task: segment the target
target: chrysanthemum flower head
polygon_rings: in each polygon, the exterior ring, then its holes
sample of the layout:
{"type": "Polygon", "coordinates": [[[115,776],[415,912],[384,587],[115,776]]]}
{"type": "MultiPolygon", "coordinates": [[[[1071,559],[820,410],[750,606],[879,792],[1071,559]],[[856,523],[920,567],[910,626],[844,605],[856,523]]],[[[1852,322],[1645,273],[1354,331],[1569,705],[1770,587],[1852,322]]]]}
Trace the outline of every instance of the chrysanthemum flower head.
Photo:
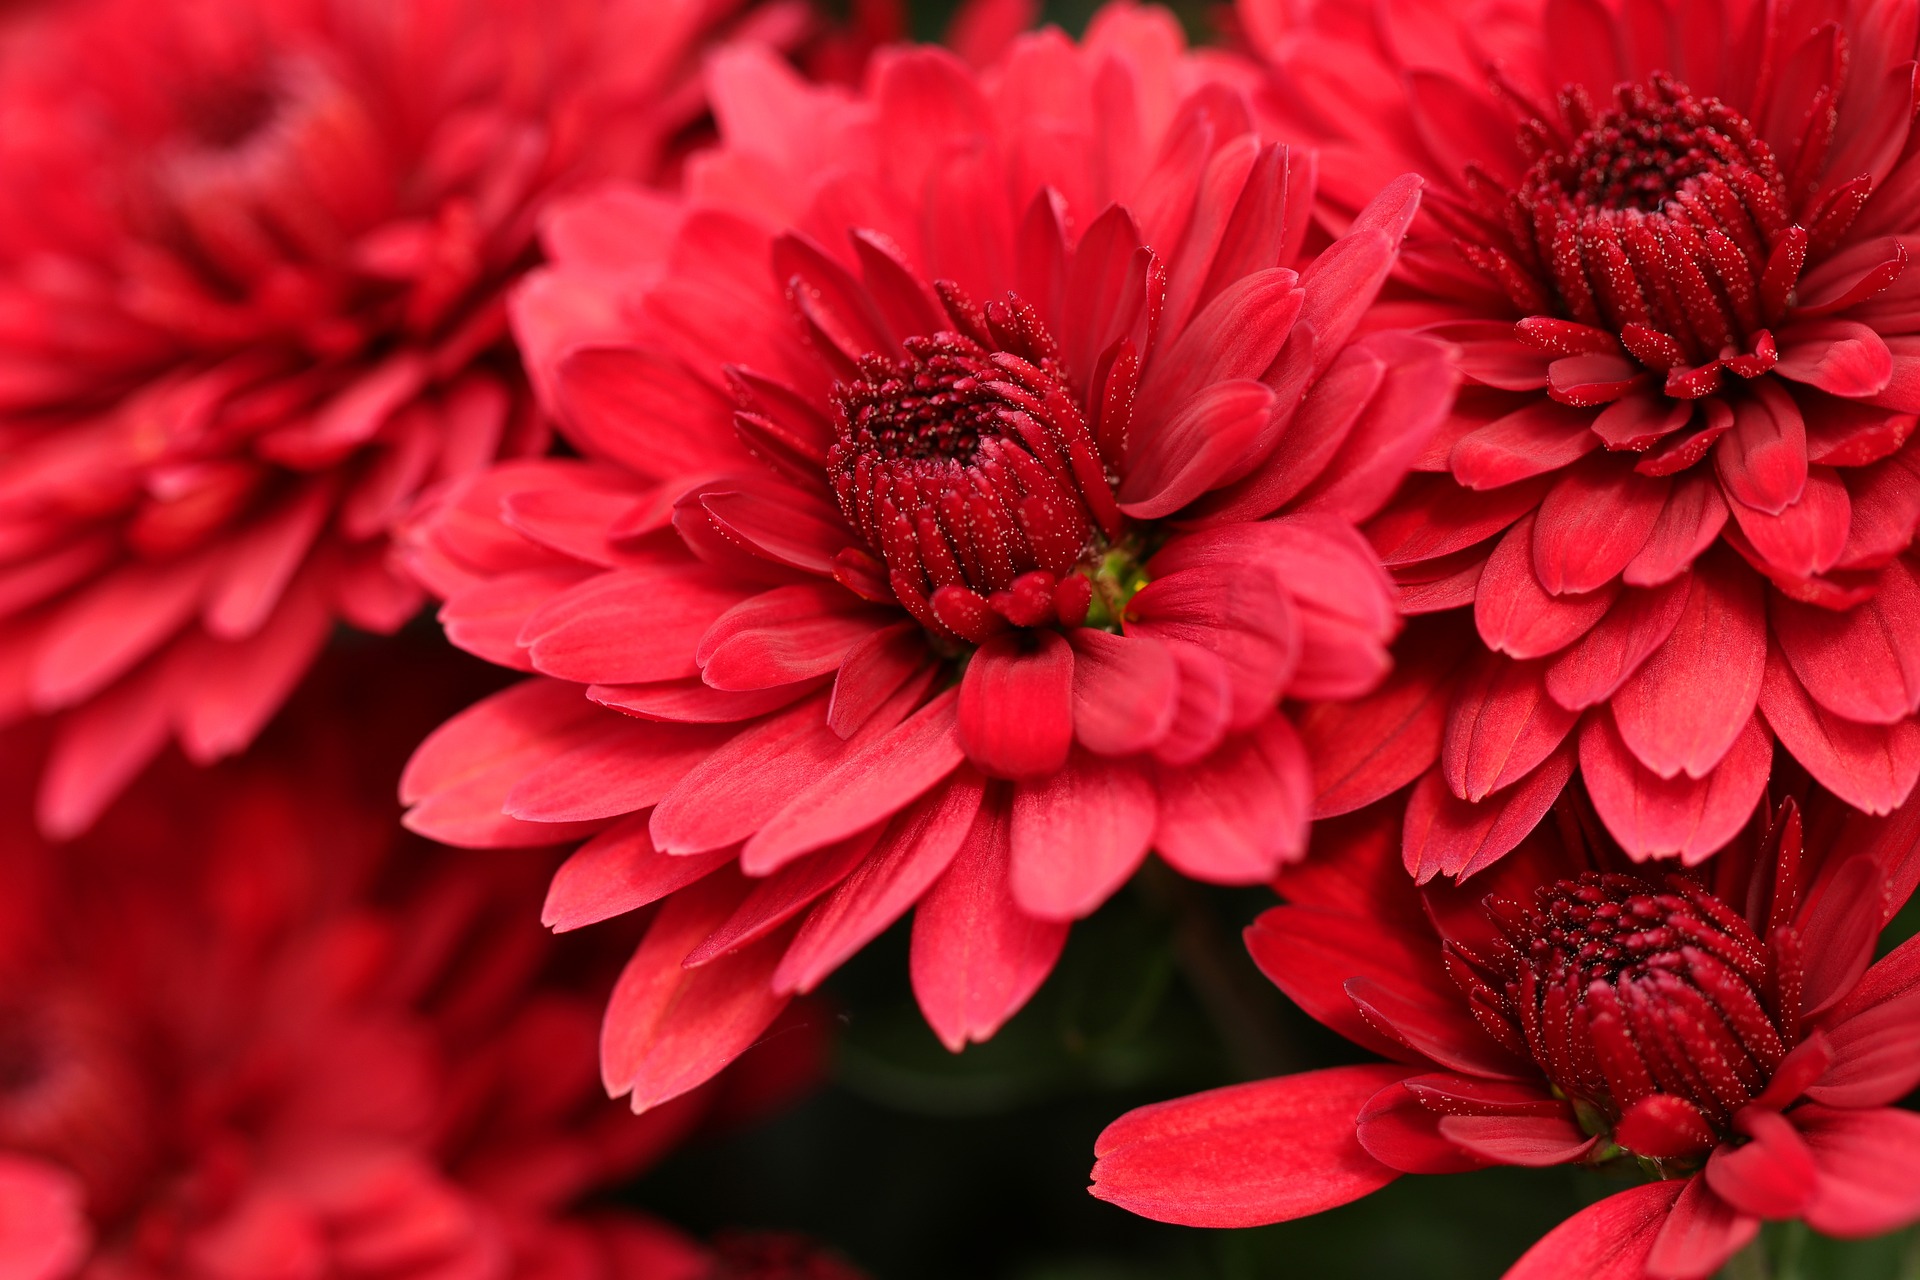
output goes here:
{"type": "Polygon", "coordinates": [[[1813,788],[1778,798],[1706,867],[1656,872],[1626,856],[1573,786],[1537,831],[1469,888],[1439,879],[1418,890],[1399,868],[1399,814],[1391,803],[1326,825],[1324,850],[1278,886],[1290,902],[1265,914],[1246,934],[1255,961],[1303,1010],[1390,1062],[1335,1068],[1238,1086],[1141,1109],[1112,1124],[1098,1142],[1093,1194],[1154,1218],[1196,1225],[1239,1226],[1296,1218],[1360,1198],[1402,1174],[1581,1163],[1643,1173],[1646,1181],[1583,1210],[1540,1241],[1507,1274],[1508,1280],[1702,1280],[1755,1237],[1762,1221],[1800,1219],[1826,1234],[1857,1239],[1920,1221],[1920,1116],[1893,1105],[1920,1082],[1920,942],[1910,940],[1874,964],[1877,938],[1920,879],[1920,803],[1875,819],[1813,788]]]}
{"type": "MultiPolygon", "coordinates": [[[[210,4],[85,0],[39,8],[12,33],[0,79],[0,545],[0,719],[57,713],[62,730],[40,800],[44,827],[75,832],[171,737],[201,762],[245,746],[304,670],[336,621],[387,632],[418,608],[418,590],[388,568],[388,530],[424,485],[543,447],[545,436],[508,341],[503,289],[534,260],[534,212],[544,197],[589,173],[647,174],[700,105],[693,49],[742,6],[725,0],[565,0],[560,4],[450,0],[214,0],[210,4]]],[[[790,6],[750,14],[782,39],[803,15],[790,6]]]]}
{"type": "Polygon", "coordinates": [[[1457,680],[1441,760],[1418,791],[1407,835],[1408,865],[1428,876],[1504,851],[1542,815],[1577,762],[1606,825],[1634,856],[1704,858],[1734,836],[1760,799],[1776,744],[1851,805],[1882,814],[1905,800],[1920,773],[1920,596],[1910,546],[1920,515],[1920,316],[1910,254],[1920,156],[1912,134],[1917,15],[1909,5],[1504,0],[1482,5],[1243,2],[1242,27],[1276,68],[1267,103],[1303,135],[1321,140],[1330,204],[1352,209],[1375,176],[1413,168],[1431,183],[1391,292],[1396,315],[1460,345],[1468,388],[1404,494],[1368,531],[1415,612],[1469,607],[1484,655],[1457,680]]]}
{"type": "Polygon", "coordinates": [[[1311,776],[1284,701],[1358,695],[1380,681],[1397,621],[1389,584],[1353,525],[1383,502],[1442,414],[1452,384],[1444,343],[1390,331],[1354,338],[1419,198],[1415,182],[1393,183],[1339,241],[1310,253],[1312,163],[1256,129],[1238,64],[1189,53],[1165,12],[1122,5],[1103,12],[1080,45],[1053,31],[1027,36],[984,73],[931,48],[883,55],[863,95],[805,86],[751,50],[720,56],[709,74],[723,145],[691,162],[683,201],[616,191],[558,209],[547,230],[554,263],[516,298],[516,325],[536,380],[582,460],[508,465],[448,492],[418,524],[414,557],[455,643],[536,677],[452,721],[420,750],[403,785],[414,829],[460,845],[589,840],[555,879],[547,919],[568,928],[667,898],[609,1010],[603,1060],[609,1087],[646,1106],[695,1083],[752,1040],[767,1019],[916,904],[912,965],[921,1008],[951,1048],[992,1034],[1049,972],[1067,933],[1155,850],[1180,872],[1217,883],[1258,883],[1302,852],[1311,776]]]}

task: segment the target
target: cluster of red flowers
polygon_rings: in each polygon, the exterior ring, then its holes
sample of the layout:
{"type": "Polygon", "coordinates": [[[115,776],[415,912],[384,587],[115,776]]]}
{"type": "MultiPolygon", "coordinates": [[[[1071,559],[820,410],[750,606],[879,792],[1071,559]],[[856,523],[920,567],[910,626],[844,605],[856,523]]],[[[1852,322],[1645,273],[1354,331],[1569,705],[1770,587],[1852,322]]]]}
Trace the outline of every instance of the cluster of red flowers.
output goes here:
{"type": "Polygon", "coordinates": [[[844,1274],[803,1241],[695,1242],[654,1221],[579,1208],[704,1123],[790,1092],[818,1047],[792,1004],[911,911],[911,987],[949,1049],[992,1037],[1047,979],[1069,934],[1154,856],[1192,880],[1279,890],[1247,937],[1251,960],[1303,1009],[1384,1061],[1235,1086],[1127,1115],[1100,1138],[1094,1194],[1144,1215],[1209,1227],[1278,1222],[1356,1199],[1402,1173],[1579,1163],[1646,1175],[1546,1237],[1509,1276],[1698,1280],[1780,1218],[1855,1237],[1920,1222],[1920,1117],[1894,1105],[1920,1082],[1920,943],[1874,955],[1920,874],[1920,293],[1905,240],[1920,235],[1920,1],[1893,0],[1240,0],[1225,48],[1195,50],[1167,11],[1116,0],[1073,40],[1015,0],[973,0],[938,47],[909,45],[895,5],[856,3],[851,23],[795,0],[41,0],[0,26],[0,721],[23,720],[5,778],[28,788],[0,839],[0,1276],[557,1274],[649,1278],[844,1274]],[[437,682],[375,644],[234,764],[298,686],[338,625],[393,633],[431,596],[451,644],[518,674],[423,736],[390,706],[437,682]],[[418,744],[402,774],[367,743],[418,744]]]}

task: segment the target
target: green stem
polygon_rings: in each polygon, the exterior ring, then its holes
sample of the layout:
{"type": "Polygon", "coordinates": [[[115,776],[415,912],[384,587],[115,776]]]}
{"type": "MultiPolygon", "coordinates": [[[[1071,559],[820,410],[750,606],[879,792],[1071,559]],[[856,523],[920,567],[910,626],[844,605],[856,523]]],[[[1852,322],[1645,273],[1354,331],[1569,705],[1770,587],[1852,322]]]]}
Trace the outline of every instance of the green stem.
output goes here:
{"type": "Polygon", "coordinates": [[[1727,1263],[1720,1274],[1721,1280],[1775,1280],[1767,1257],[1765,1237],[1756,1239],[1727,1263]]]}

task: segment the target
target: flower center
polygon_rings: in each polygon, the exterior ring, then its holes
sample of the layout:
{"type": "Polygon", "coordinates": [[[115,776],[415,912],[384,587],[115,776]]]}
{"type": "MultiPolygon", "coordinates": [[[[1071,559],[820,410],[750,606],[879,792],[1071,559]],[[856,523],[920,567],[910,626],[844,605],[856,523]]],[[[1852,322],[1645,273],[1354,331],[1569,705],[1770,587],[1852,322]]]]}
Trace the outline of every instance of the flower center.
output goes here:
{"type": "Polygon", "coordinates": [[[1836,192],[1810,230],[1795,224],[1787,177],[1748,119],[1715,98],[1700,98],[1668,76],[1618,87],[1614,107],[1597,113],[1577,87],[1561,94],[1561,122],[1527,121],[1518,139],[1534,163],[1489,222],[1487,242],[1461,246],[1468,259],[1497,282],[1528,317],[1552,317],[1600,331],[1601,346],[1543,325],[1521,335],[1563,355],[1623,349],[1645,368],[1669,375],[1667,394],[1692,399],[1718,389],[1723,369],[1749,379],[1769,370],[1777,358],[1770,330],[1787,315],[1809,254],[1831,246],[1859,206],[1849,188],[1836,192]]]}
{"type": "Polygon", "coordinates": [[[1007,626],[1081,625],[1097,605],[1099,625],[1117,624],[1118,611],[1140,584],[1138,539],[1130,536],[1114,500],[1110,476],[1045,327],[1018,297],[976,309],[949,287],[941,290],[954,329],[905,340],[901,356],[870,354],[858,361],[857,377],[834,388],[836,439],[828,450],[827,471],[841,511],[885,565],[889,585],[904,607],[934,633],[978,643],[1007,626]]]}
{"type": "Polygon", "coordinates": [[[1540,889],[1532,906],[1490,900],[1486,907],[1508,943],[1475,1001],[1491,1031],[1524,1050],[1597,1131],[1609,1131],[1633,1104],[1657,1092],[1686,1100],[1715,1132],[1728,1133],[1733,1114],[1764,1089],[1787,1047],[1770,1005],[1767,952],[1742,916],[1685,877],[1671,876],[1660,886],[1635,876],[1589,873],[1540,889]]]}

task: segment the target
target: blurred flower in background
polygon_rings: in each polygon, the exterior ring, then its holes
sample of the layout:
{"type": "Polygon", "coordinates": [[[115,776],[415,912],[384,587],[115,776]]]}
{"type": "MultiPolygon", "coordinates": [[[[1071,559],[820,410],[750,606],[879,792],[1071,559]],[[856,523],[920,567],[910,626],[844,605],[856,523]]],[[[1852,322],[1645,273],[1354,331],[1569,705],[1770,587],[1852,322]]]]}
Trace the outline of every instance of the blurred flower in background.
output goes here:
{"type": "Polygon", "coordinates": [[[36,734],[8,738],[0,968],[0,1272],[15,1280],[69,1276],[570,1276],[673,1280],[853,1274],[773,1262],[819,1252],[806,1243],[742,1236],[712,1248],[654,1218],[582,1200],[621,1184],[698,1130],[733,1125],[788,1103],[818,1082],[824,1045],[818,1020],[796,1016],[710,1087],[640,1118],[605,1099],[592,1070],[598,1006],[618,961],[604,946],[551,940],[534,919],[551,856],[531,850],[481,860],[433,849],[398,831],[388,774],[418,699],[397,678],[412,672],[391,654],[374,666],[334,663],[284,727],[244,760],[201,773],[175,758],[135,786],[88,837],[57,849],[32,836],[26,794],[36,734]],[[368,767],[366,741],[385,729],[384,767],[368,767]],[[375,697],[345,689],[345,679],[385,684],[375,697]],[[356,699],[366,714],[353,724],[333,712],[356,699]]]}
{"type": "Polygon", "coordinates": [[[543,199],[590,176],[654,177],[704,110],[697,74],[702,42],[727,35],[796,45],[817,23],[805,5],[714,0],[413,0],[225,0],[188,4],[78,0],[34,7],[19,19],[0,73],[0,559],[0,719],[58,712],[59,731],[39,799],[41,827],[56,836],[78,832],[170,736],[201,763],[243,748],[305,670],[337,621],[389,632],[418,609],[419,592],[387,565],[387,532],[423,486],[547,446],[506,332],[503,290],[535,260],[534,221],[543,199]]]}

